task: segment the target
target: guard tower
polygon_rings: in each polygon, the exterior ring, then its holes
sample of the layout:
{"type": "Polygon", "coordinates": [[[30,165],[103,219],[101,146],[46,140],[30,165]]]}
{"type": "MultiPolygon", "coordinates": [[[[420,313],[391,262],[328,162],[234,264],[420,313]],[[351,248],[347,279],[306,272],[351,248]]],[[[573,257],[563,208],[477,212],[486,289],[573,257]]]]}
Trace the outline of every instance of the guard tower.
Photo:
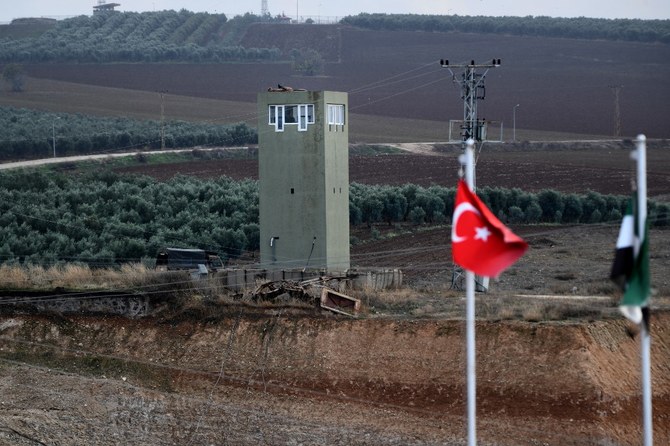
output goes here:
{"type": "Polygon", "coordinates": [[[120,6],[120,4],[116,3],[107,3],[103,0],[98,0],[97,6],[93,6],[93,11],[94,15],[109,13],[115,12],[115,7],[120,6]]]}
{"type": "Polygon", "coordinates": [[[327,91],[294,91],[282,87],[258,94],[259,174],[260,250],[262,267],[269,270],[317,268],[342,272],[350,267],[349,214],[348,123],[348,97],[346,93],[327,91]]]}

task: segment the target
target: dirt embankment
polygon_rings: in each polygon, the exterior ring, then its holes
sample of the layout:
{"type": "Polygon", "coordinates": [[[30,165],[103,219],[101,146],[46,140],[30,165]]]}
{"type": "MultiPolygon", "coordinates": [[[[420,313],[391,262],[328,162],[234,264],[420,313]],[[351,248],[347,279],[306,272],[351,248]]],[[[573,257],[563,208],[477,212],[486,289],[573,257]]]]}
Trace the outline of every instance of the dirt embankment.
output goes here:
{"type": "MultiPolygon", "coordinates": [[[[0,409],[0,438],[26,438],[51,444],[83,444],[72,439],[86,439],[97,444],[189,444],[463,444],[465,433],[465,367],[464,322],[453,320],[356,320],[283,314],[253,315],[232,310],[229,319],[205,322],[133,321],[115,318],[85,318],[3,317],[0,321],[0,359],[24,364],[0,367],[2,402],[0,409]]],[[[640,444],[639,343],[627,334],[623,320],[577,323],[479,322],[477,327],[478,433],[481,444],[518,445],[640,444]]],[[[670,332],[667,328],[670,314],[659,314],[654,321],[652,347],[655,438],[659,445],[670,441],[670,332]]]]}

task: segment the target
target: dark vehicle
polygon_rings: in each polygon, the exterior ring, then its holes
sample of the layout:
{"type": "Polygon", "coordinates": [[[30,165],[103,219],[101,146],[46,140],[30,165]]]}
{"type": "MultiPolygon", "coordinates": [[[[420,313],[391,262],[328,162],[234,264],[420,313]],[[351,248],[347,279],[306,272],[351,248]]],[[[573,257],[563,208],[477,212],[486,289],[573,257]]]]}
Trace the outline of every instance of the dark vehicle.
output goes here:
{"type": "Polygon", "coordinates": [[[156,268],[163,270],[196,270],[200,268],[199,265],[204,265],[209,270],[215,271],[224,267],[223,262],[216,252],[194,249],[167,248],[158,253],[156,261],[156,268]]]}

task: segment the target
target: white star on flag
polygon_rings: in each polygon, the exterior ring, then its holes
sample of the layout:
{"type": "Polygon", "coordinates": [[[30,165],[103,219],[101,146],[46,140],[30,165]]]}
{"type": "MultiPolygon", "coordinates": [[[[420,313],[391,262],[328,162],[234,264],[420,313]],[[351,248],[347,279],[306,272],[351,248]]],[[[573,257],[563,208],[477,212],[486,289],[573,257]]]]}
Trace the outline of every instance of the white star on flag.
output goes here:
{"type": "Polygon", "coordinates": [[[476,231],[475,240],[479,239],[484,241],[485,243],[491,234],[491,233],[487,227],[476,227],[475,230],[476,231]]]}

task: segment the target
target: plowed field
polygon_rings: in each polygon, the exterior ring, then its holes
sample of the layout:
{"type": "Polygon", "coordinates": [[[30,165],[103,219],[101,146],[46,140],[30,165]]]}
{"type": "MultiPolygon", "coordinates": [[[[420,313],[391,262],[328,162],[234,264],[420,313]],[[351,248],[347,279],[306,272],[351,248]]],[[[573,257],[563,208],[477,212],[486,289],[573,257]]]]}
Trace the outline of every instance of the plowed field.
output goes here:
{"type": "MultiPolygon", "coordinates": [[[[291,48],[318,47],[326,60],[323,74],[318,76],[301,76],[292,71],[289,63],[189,64],[36,64],[25,67],[29,76],[77,83],[147,91],[168,90],[170,94],[255,103],[257,93],[279,84],[311,90],[332,90],[349,92],[350,111],[360,114],[439,121],[464,118],[460,87],[452,79],[452,73],[437,62],[444,57],[454,64],[469,62],[485,63],[495,57],[502,60],[502,65],[486,73],[486,97],[478,106],[479,117],[504,123],[505,140],[511,140],[514,104],[520,104],[515,116],[516,128],[598,135],[613,135],[615,107],[612,85],[623,86],[620,95],[622,134],[632,136],[641,132],[656,138],[670,138],[670,131],[664,118],[670,111],[670,45],[609,41],[511,36],[469,33],[443,33],[388,31],[367,31],[332,25],[330,33],[323,30],[329,26],[304,27],[261,25],[250,29],[245,42],[251,46],[291,48]]],[[[453,68],[454,78],[459,79],[462,73],[461,68],[453,68]]],[[[72,100],[54,92],[60,103],[72,100]]],[[[95,101],[102,102],[114,99],[101,97],[95,101]]],[[[167,113],[180,113],[168,107],[167,113]]]]}
{"type": "MultiPolygon", "coordinates": [[[[552,189],[567,193],[584,193],[591,190],[605,194],[628,195],[631,189],[630,179],[634,165],[630,158],[630,152],[634,147],[632,142],[618,143],[586,143],[573,142],[548,148],[541,144],[513,145],[507,144],[484,146],[477,156],[477,186],[513,188],[534,192],[544,189],[552,189]]],[[[445,147],[423,144],[418,149],[412,144],[398,144],[402,148],[407,149],[407,153],[370,156],[351,156],[349,166],[351,183],[399,185],[410,183],[425,186],[434,185],[455,186],[458,176],[460,150],[457,146],[445,147]]],[[[117,171],[147,175],[163,180],[178,174],[191,175],[203,178],[230,177],[234,179],[258,179],[258,162],[253,159],[225,159],[199,162],[138,166],[121,169],[117,171]]],[[[666,155],[670,148],[666,141],[650,141],[648,148],[648,195],[653,198],[670,198],[670,156],[666,155]]]]}

